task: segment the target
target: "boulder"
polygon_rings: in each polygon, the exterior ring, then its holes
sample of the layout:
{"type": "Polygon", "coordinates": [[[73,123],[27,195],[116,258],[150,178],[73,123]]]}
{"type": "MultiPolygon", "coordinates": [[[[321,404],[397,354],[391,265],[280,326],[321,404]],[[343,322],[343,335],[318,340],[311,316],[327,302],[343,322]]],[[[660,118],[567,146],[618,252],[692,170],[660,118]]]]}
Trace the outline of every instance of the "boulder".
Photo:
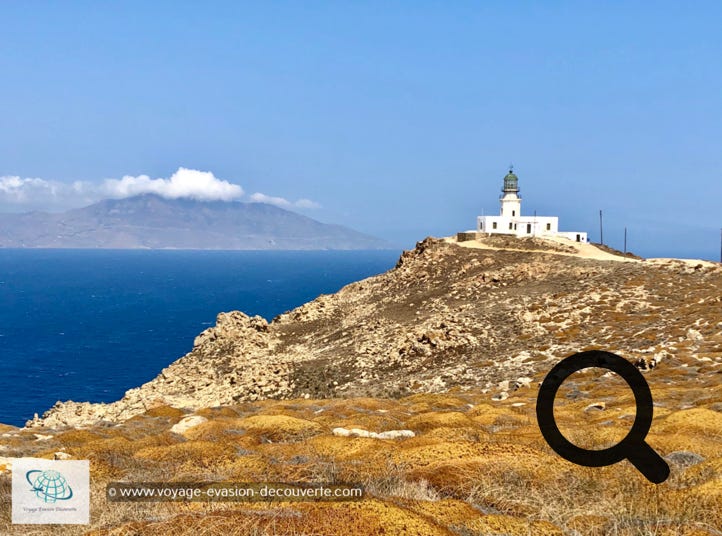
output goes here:
{"type": "Polygon", "coordinates": [[[192,415],[183,418],[177,423],[171,427],[170,432],[182,435],[190,429],[195,427],[208,421],[208,419],[202,416],[196,415],[192,415]]]}

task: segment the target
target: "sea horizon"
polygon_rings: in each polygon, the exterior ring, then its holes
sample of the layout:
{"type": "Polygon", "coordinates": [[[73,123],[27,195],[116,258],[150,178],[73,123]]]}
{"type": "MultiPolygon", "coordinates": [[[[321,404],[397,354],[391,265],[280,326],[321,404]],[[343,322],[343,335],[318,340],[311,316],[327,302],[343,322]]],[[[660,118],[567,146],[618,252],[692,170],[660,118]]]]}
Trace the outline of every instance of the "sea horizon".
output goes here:
{"type": "MultiPolygon", "coordinates": [[[[415,244],[394,247],[369,249],[354,249],[350,248],[342,249],[253,249],[175,248],[171,247],[163,248],[147,248],[143,247],[131,248],[113,248],[95,247],[89,248],[41,247],[0,247],[0,252],[5,251],[70,251],[87,252],[92,251],[115,252],[134,252],[147,251],[170,252],[176,251],[181,252],[294,252],[302,253],[327,252],[395,252],[399,255],[404,250],[413,249],[415,244]]],[[[672,253],[656,250],[649,251],[643,250],[627,249],[628,253],[637,255],[645,259],[656,258],[665,258],[695,260],[702,260],[712,262],[722,262],[722,251],[716,255],[708,251],[698,251],[679,253],[672,253]]],[[[603,244],[621,252],[623,250],[612,244],[603,244]]],[[[597,242],[589,241],[593,245],[599,245],[597,242]]],[[[426,238],[445,238],[441,237],[430,236],[426,238]]],[[[424,239],[419,239],[417,243],[424,239]]]]}

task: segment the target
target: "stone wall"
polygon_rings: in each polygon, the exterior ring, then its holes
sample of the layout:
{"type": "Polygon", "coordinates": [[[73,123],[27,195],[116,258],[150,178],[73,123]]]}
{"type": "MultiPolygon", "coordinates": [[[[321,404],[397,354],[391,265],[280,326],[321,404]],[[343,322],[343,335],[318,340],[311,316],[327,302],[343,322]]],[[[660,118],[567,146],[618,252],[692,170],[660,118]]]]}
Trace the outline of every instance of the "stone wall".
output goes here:
{"type": "Polygon", "coordinates": [[[473,231],[467,231],[465,232],[461,232],[457,233],[457,242],[472,241],[481,238],[484,234],[479,232],[473,231]]]}

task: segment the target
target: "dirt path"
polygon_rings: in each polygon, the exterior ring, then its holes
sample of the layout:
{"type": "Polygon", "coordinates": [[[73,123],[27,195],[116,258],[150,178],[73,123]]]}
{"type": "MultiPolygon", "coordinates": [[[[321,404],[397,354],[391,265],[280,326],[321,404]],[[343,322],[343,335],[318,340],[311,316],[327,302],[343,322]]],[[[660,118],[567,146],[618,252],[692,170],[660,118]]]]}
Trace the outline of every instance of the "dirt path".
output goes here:
{"type": "Polygon", "coordinates": [[[576,252],[564,252],[551,250],[502,247],[486,244],[478,240],[458,242],[456,237],[445,237],[444,242],[453,243],[463,247],[476,249],[499,250],[505,250],[525,252],[547,253],[568,256],[574,256],[598,260],[622,262],[643,262],[637,259],[615,255],[599,249],[591,244],[579,243],[560,237],[534,237],[537,239],[551,242],[574,248],[576,252]]]}

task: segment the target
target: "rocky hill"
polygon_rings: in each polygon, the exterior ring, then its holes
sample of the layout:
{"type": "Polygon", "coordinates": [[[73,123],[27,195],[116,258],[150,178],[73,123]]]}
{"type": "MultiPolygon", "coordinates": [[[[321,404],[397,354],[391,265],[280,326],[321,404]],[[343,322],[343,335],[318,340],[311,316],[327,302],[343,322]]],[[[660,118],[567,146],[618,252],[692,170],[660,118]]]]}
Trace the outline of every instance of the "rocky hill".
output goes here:
{"type": "MultiPolygon", "coordinates": [[[[219,314],[217,325],[199,335],[191,352],[114,404],[61,403],[23,429],[0,425],[0,505],[10,505],[10,470],[16,456],[91,460],[91,526],[64,527],[62,534],[169,536],[207,534],[272,536],[294,534],[334,536],[720,536],[722,526],[722,266],[701,261],[639,260],[589,245],[498,238],[467,242],[427,239],[402,255],[395,269],[317,299],[269,322],[237,312],[219,314]],[[646,441],[668,461],[672,476],[660,486],[649,483],[626,461],[602,468],[579,467],[558,457],[542,439],[534,412],[539,383],[554,363],[574,351],[604,348],[628,357],[644,372],[654,397],[654,420],[646,441]],[[364,497],[355,501],[164,502],[110,502],[105,487],[114,482],[241,483],[285,482],[300,486],[361,485],[364,497]]],[[[635,418],[634,396],[621,378],[593,369],[567,378],[555,401],[554,415],[564,435],[582,448],[606,448],[623,439],[635,418]]],[[[26,535],[28,526],[11,524],[8,506],[0,511],[0,534],[26,535]]],[[[43,526],[32,533],[46,535],[62,533],[57,527],[43,526]]]]}
{"type": "Polygon", "coordinates": [[[648,369],[656,365],[717,373],[722,363],[722,267],[716,263],[669,260],[640,260],[597,250],[594,246],[526,239],[496,237],[472,242],[428,238],[402,255],[393,271],[348,285],[334,295],[324,295],[269,322],[237,311],[218,314],[217,324],[197,337],[192,351],[162,371],[156,379],[127,393],[122,400],[112,404],[59,403],[42,418],[29,422],[30,426],[61,426],[125,420],[160,405],[192,409],[272,398],[319,398],[360,396],[399,397],[415,393],[476,390],[501,399],[564,356],[584,349],[599,348],[618,353],[648,369]]]}

